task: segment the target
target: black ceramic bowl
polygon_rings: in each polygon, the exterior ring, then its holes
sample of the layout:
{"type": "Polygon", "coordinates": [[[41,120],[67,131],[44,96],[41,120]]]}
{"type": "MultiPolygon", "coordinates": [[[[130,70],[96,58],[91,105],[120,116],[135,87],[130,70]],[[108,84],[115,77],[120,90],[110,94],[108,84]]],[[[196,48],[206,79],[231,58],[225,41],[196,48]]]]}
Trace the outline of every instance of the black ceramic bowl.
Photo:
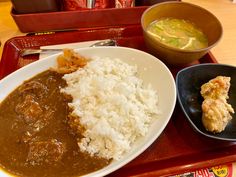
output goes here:
{"type": "Polygon", "coordinates": [[[199,64],[183,69],[177,73],[176,80],[176,84],[178,96],[178,100],[183,111],[189,121],[195,130],[200,133],[208,137],[214,138],[216,139],[232,141],[236,141],[236,113],[234,114],[232,119],[228,124],[223,132],[214,134],[205,130],[201,120],[202,114],[201,106],[203,99],[200,93],[201,86],[205,83],[219,75],[231,77],[231,84],[229,92],[229,99],[226,101],[231,104],[235,111],[236,112],[236,67],[227,65],[219,64],[199,64]]]}

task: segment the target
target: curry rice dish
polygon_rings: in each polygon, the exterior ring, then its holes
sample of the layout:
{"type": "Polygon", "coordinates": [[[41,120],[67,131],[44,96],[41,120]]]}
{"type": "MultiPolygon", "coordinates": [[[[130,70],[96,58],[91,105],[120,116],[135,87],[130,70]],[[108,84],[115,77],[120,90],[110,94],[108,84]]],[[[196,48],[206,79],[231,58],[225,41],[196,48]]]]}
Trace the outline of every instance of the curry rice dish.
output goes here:
{"type": "MultiPolygon", "coordinates": [[[[70,50],[65,50],[63,55],[58,57],[58,69],[50,69],[41,73],[26,81],[6,97],[0,104],[0,144],[1,148],[0,155],[0,165],[2,169],[14,175],[28,177],[52,177],[57,176],[64,177],[84,175],[98,170],[108,165],[115,157],[111,156],[106,157],[99,155],[99,153],[92,154],[86,150],[80,151],[79,141],[86,137],[86,140],[91,139],[84,134],[86,131],[86,125],[80,123],[80,117],[73,113],[72,107],[69,106],[74,99],[73,95],[61,91],[69,86],[63,78],[66,74],[72,73],[78,69],[86,66],[89,60],[82,57],[70,50]]],[[[129,132],[136,137],[144,136],[150,124],[150,120],[152,114],[156,114],[156,94],[153,90],[140,88],[136,86],[138,82],[137,78],[131,76],[134,80],[135,89],[140,90],[134,95],[134,99],[138,97],[141,102],[137,104],[145,109],[144,114],[147,114],[145,119],[139,119],[136,123],[137,115],[133,116],[131,127],[122,126],[121,130],[115,125],[120,138],[123,130],[124,136],[129,132]],[[134,135],[129,129],[139,133],[134,135]],[[135,129],[136,126],[140,128],[142,129],[135,129]],[[146,95],[142,98],[142,94],[146,95]],[[144,101],[144,104],[139,104],[144,101]]],[[[130,104],[132,116],[135,108],[134,100],[130,104]]],[[[132,143],[136,138],[129,137],[123,141],[132,143]],[[128,139],[132,138],[132,142],[128,139]]],[[[118,148],[111,146],[110,152],[118,148]]],[[[92,148],[89,144],[85,144],[91,149],[92,148]]],[[[111,138],[109,143],[114,142],[111,138]]],[[[126,125],[127,120],[123,119],[126,125]]],[[[98,135],[98,138],[105,138],[98,135]]]]}

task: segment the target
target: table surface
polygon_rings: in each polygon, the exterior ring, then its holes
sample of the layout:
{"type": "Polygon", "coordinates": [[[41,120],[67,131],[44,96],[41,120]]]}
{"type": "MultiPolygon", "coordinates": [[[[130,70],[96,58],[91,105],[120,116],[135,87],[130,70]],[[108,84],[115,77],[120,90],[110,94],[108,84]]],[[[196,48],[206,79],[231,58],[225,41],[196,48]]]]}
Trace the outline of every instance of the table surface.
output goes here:
{"type": "MultiPolygon", "coordinates": [[[[222,24],[224,31],[223,36],[221,40],[211,51],[219,63],[234,65],[236,66],[236,43],[235,45],[236,39],[236,4],[232,3],[232,0],[181,0],[183,1],[199,5],[207,9],[215,15],[219,19],[222,24]]],[[[1,43],[0,52],[1,57],[4,44],[7,40],[13,37],[27,35],[24,33],[20,32],[10,14],[11,4],[10,0],[0,0],[0,39],[1,43]]],[[[236,163],[233,163],[234,171],[236,171],[236,163]]],[[[233,175],[236,176],[236,174],[233,175]]]]}

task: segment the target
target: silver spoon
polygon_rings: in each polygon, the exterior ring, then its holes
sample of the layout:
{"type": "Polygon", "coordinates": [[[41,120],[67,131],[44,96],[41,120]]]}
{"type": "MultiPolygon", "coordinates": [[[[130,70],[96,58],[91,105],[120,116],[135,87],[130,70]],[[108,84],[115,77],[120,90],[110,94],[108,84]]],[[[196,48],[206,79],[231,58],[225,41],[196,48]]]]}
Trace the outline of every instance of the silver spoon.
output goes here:
{"type": "MultiPolygon", "coordinates": [[[[23,56],[21,57],[34,54],[45,53],[56,52],[60,52],[64,49],[59,49],[53,48],[55,49],[22,49],[20,52],[20,56],[23,56]]],[[[116,41],[111,39],[106,39],[108,40],[102,40],[91,45],[90,46],[90,47],[105,46],[115,46],[117,45],[116,41]]]]}

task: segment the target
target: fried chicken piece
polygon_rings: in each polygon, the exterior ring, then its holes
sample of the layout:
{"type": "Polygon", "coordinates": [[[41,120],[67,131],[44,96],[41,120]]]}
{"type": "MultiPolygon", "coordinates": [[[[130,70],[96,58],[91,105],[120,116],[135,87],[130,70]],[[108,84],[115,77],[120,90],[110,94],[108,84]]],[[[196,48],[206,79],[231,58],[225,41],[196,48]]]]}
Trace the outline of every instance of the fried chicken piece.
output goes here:
{"type": "Polygon", "coordinates": [[[229,77],[221,76],[217,76],[217,77],[211,80],[207,83],[203,84],[201,87],[201,95],[202,95],[204,99],[210,98],[215,99],[222,97],[226,99],[228,99],[228,93],[230,86],[230,82],[231,78],[229,77]]]}
{"type": "Polygon", "coordinates": [[[217,77],[202,85],[201,88],[201,92],[200,92],[203,98],[205,99],[202,104],[202,112],[203,110],[202,118],[202,122],[207,131],[209,131],[215,133],[219,133],[223,131],[232,117],[230,113],[234,113],[234,110],[231,105],[227,103],[226,99],[228,99],[228,93],[230,86],[230,77],[221,76],[217,76],[217,77]]]}
{"type": "Polygon", "coordinates": [[[202,120],[203,124],[206,129],[207,130],[211,132],[218,133],[222,132],[225,128],[228,123],[232,118],[232,117],[230,113],[234,113],[234,111],[231,105],[227,103],[225,99],[214,99],[208,98],[203,101],[202,108],[203,113],[202,120]]]}

